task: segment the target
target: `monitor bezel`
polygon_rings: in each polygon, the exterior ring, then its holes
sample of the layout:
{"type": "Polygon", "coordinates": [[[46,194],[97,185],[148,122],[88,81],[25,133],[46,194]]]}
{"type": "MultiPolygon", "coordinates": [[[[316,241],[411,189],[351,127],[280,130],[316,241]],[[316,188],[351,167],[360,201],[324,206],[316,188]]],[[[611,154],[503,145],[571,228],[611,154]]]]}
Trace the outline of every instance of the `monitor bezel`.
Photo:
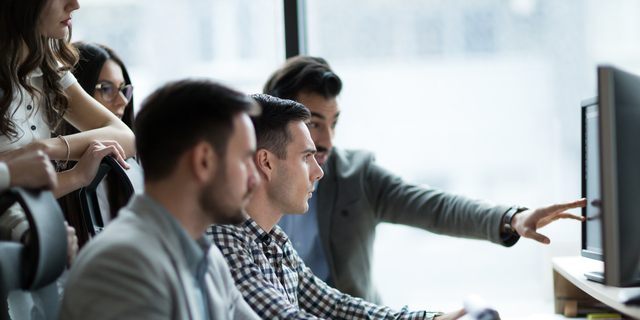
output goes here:
{"type": "MultiPolygon", "coordinates": [[[[598,96],[582,100],[581,103],[581,137],[582,141],[581,150],[582,188],[582,198],[587,198],[586,169],[586,130],[586,112],[587,108],[594,105],[598,105],[598,96]]],[[[604,261],[604,257],[602,253],[593,251],[587,249],[587,243],[586,232],[587,234],[586,220],[582,222],[581,238],[581,256],[592,259],[604,261]]],[[[587,218],[587,208],[583,207],[581,211],[583,217],[587,218]]]]}

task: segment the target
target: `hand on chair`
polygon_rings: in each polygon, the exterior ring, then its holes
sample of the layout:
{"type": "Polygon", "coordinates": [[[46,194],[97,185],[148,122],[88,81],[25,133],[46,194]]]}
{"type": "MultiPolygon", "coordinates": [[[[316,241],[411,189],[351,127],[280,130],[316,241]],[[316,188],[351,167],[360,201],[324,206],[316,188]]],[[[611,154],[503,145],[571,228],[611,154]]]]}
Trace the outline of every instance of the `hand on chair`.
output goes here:
{"type": "Polygon", "coordinates": [[[116,159],[127,169],[130,167],[124,160],[124,153],[120,145],[114,141],[94,141],[89,146],[73,170],[76,171],[82,186],[87,186],[92,182],[96,175],[102,159],[108,155],[112,155],[116,159]]]}

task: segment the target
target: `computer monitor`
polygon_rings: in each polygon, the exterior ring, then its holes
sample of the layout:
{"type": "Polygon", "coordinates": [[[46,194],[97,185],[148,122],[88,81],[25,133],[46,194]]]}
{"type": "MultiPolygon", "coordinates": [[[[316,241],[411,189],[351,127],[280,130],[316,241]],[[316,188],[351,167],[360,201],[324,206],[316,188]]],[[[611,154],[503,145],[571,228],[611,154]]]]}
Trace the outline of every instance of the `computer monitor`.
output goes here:
{"type": "Polygon", "coordinates": [[[598,70],[598,102],[600,113],[601,187],[602,199],[603,253],[605,265],[605,284],[617,286],[629,286],[640,285],[640,140],[640,77],[608,66],[600,66],[598,70]]]}
{"type": "MultiPolygon", "coordinates": [[[[581,255],[585,257],[603,261],[602,228],[600,174],[599,122],[598,99],[599,98],[595,97],[581,101],[582,117],[581,116],[582,138],[582,197],[587,199],[587,206],[582,208],[582,216],[586,218],[582,225],[582,240],[581,255]]],[[[604,273],[600,271],[592,271],[584,274],[587,279],[598,282],[604,283],[604,273]]]]}
{"type": "Polygon", "coordinates": [[[583,101],[583,193],[587,198],[588,204],[583,213],[589,220],[583,223],[583,256],[604,260],[604,284],[616,286],[636,286],[640,284],[640,77],[609,66],[600,66],[598,70],[598,101],[583,101]],[[594,156],[594,130],[597,130],[598,149],[599,157],[594,156]],[[600,237],[598,237],[597,224],[600,223],[600,237]]]}

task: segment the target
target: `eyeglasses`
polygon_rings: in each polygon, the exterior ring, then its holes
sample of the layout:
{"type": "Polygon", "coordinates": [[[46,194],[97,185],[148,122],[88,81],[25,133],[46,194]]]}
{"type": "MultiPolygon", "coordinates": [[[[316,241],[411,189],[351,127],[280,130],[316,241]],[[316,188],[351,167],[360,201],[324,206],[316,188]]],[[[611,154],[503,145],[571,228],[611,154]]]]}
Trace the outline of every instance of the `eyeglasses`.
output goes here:
{"type": "Polygon", "coordinates": [[[101,97],[104,101],[108,102],[112,102],[116,99],[119,92],[123,92],[122,93],[127,101],[127,102],[131,100],[133,93],[133,85],[128,85],[121,87],[117,87],[113,84],[108,83],[104,83],[98,84],[94,88],[100,90],[101,97]]]}

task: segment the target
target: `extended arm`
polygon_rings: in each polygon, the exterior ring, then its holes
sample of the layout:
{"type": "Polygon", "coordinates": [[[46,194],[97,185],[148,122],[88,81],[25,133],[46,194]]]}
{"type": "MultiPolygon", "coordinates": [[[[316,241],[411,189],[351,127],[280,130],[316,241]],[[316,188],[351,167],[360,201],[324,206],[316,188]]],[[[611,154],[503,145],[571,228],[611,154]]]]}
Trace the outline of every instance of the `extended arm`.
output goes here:
{"type": "MultiPolygon", "coordinates": [[[[478,239],[487,239],[493,242],[509,246],[515,244],[517,236],[505,236],[504,217],[511,206],[497,205],[487,201],[471,199],[463,196],[449,193],[423,186],[409,184],[377,165],[372,161],[369,166],[366,175],[367,196],[375,211],[380,221],[405,224],[422,228],[435,233],[478,239]]],[[[585,206],[585,199],[572,202],[552,205],[524,211],[515,215],[512,224],[519,235],[547,244],[551,241],[535,231],[558,219],[571,219],[583,221],[583,218],[564,212],[565,210],[585,206]]]]}
{"type": "MultiPolygon", "coordinates": [[[[92,141],[116,141],[124,159],[135,156],[135,142],[133,132],[121,121],[107,109],[86,93],[77,82],[68,87],[66,91],[69,96],[70,105],[65,117],[68,122],[82,132],[72,135],[66,136],[68,142],[71,148],[70,159],[76,160],[80,158],[92,141]]],[[[67,151],[65,143],[60,139],[45,139],[39,141],[42,148],[52,159],[66,159],[67,151]]]]}
{"type": "Polygon", "coordinates": [[[70,160],[78,160],[93,141],[101,141],[102,144],[115,147],[118,151],[117,159],[123,166],[127,167],[123,159],[135,156],[135,139],[132,131],[121,121],[84,91],[76,81],[65,90],[69,97],[69,108],[64,116],[66,120],[82,132],[65,137],[69,145],[69,151],[64,140],[56,138],[51,138],[34,141],[22,148],[2,153],[2,160],[8,161],[14,158],[33,151],[41,150],[53,160],[66,160],[68,151],[70,160]]]}
{"type": "Polygon", "coordinates": [[[241,230],[235,227],[213,226],[212,238],[226,259],[237,287],[254,311],[264,319],[317,319],[322,318],[341,319],[431,319],[436,313],[416,312],[408,312],[404,307],[399,313],[386,307],[380,307],[342,293],[330,287],[313,275],[311,270],[307,268],[289,244],[281,251],[276,254],[283,257],[275,259],[281,264],[273,267],[260,248],[249,246],[241,230]]]}
{"type": "Polygon", "coordinates": [[[297,292],[300,308],[327,319],[403,319],[407,320],[416,319],[431,319],[440,313],[434,312],[419,311],[409,312],[406,306],[399,311],[393,310],[388,307],[376,305],[343,293],[331,287],[321,280],[314,276],[310,268],[306,267],[301,259],[290,245],[286,250],[285,256],[295,256],[298,266],[297,270],[298,282],[297,292]]]}
{"type": "Polygon", "coordinates": [[[511,206],[499,205],[486,201],[473,199],[424,186],[409,184],[385,169],[370,161],[364,175],[366,195],[379,221],[384,222],[397,223],[422,228],[435,233],[477,239],[487,239],[495,243],[504,244],[500,234],[500,229],[503,216],[511,206]]]}

